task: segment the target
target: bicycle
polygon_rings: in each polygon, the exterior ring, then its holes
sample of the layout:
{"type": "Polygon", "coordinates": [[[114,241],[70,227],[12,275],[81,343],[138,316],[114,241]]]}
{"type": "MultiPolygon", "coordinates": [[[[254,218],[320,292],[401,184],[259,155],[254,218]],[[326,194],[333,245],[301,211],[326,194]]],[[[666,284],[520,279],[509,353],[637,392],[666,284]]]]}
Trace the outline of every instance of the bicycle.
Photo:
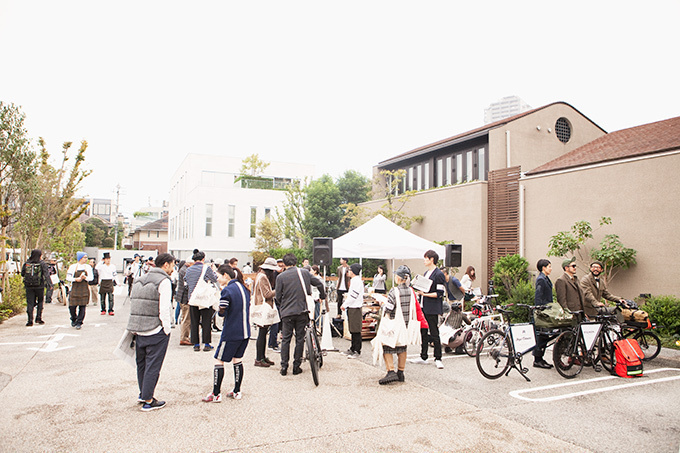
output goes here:
{"type": "Polygon", "coordinates": [[[482,296],[479,302],[475,303],[473,307],[480,314],[473,319],[470,325],[463,333],[464,337],[463,347],[466,353],[471,357],[477,356],[478,344],[484,334],[499,327],[504,323],[502,315],[494,314],[489,299],[498,296],[494,294],[492,295],[482,296]]]}
{"type": "MultiPolygon", "coordinates": [[[[498,329],[489,330],[481,339],[477,351],[476,360],[477,368],[483,376],[489,379],[496,379],[504,375],[508,376],[512,369],[517,370],[528,382],[532,381],[527,377],[528,368],[522,367],[521,358],[529,352],[533,351],[536,346],[534,327],[533,323],[526,323],[510,324],[509,314],[513,311],[497,307],[496,311],[508,317],[508,322],[502,330],[498,329]]],[[[515,306],[529,308],[533,312],[546,306],[533,306],[521,304],[515,306]]]]}
{"type": "Polygon", "coordinates": [[[598,362],[606,369],[611,372],[614,365],[614,341],[621,339],[621,335],[615,320],[615,315],[602,314],[597,316],[595,322],[582,320],[583,311],[573,311],[574,316],[581,316],[581,321],[574,327],[560,334],[557,338],[553,347],[553,362],[558,373],[568,379],[576,377],[586,364],[591,365],[596,372],[601,370],[598,362]]]}
{"type": "Polygon", "coordinates": [[[326,280],[325,284],[325,288],[326,294],[327,300],[326,298],[327,303],[333,303],[337,302],[337,299],[336,284],[334,280],[326,280]]]}
{"type": "Polygon", "coordinates": [[[305,340],[306,358],[310,365],[311,373],[315,386],[319,386],[319,375],[318,377],[319,370],[323,365],[323,356],[317,331],[315,321],[311,316],[305,330],[305,340]]]}
{"type": "MultiPolygon", "coordinates": [[[[632,338],[636,340],[644,353],[643,361],[648,361],[657,357],[661,350],[661,340],[654,332],[650,331],[658,326],[654,323],[649,322],[645,323],[632,321],[625,321],[621,325],[621,331],[623,338],[632,338]]],[[[620,308],[629,308],[628,306],[617,302],[616,305],[620,308]]]]}

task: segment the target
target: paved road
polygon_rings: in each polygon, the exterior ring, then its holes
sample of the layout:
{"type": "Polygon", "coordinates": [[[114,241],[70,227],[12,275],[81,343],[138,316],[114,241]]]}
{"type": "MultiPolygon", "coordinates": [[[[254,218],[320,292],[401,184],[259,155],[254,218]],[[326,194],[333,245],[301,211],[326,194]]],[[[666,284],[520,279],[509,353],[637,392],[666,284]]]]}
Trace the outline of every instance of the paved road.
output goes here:
{"type": "MultiPolygon", "coordinates": [[[[370,343],[365,342],[363,358],[351,361],[338,353],[327,354],[319,387],[314,386],[306,364],[302,375],[281,377],[276,369],[253,368],[254,341],[247,350],[242,400],[211,404],[200,403],[200,398],[211,389],[213,354],[180,347],[174,332],[156,395],[169,403],[165,409],[143,414],[136,403],[137,391],[135,370],[111,354],[127,322],[127,307],[118,302],[116,317],[103,316],[91,305],[82,330],[70,328],[66,306],[48,305],[44,315],[47,325],[26,328],[24,315],[0,324],[0,424],[3,428],[0,451],[415,451],[558,451],[634,451],[677,452],[680,439],[677,420],[680,409],[680,361],[673,351],[663,353],[669,358],[647,369],[678,368],[649,374],[648,385],[569,397],[553,401],[534,400],[631,382],[618,379],[590,382],[602,375],[585,371],[575,386],[541,389],[545,385],[570,383],[553,371],[531,370],[532,383],[527,383],[516,373],[496,381],[487,381],[477,372],[472,358],[454,356],[445,358],[445,370],[438,370],[432,365],[407,365],[407,383],[379,387],[377,381],[385,372],[369,363],[370,343]],[[534,390],[513,396],[511,391],[534,390]],[[653,381],[662,377],[674,380],[653,381]]],[[[340,351],[348,347],[347,340],[333,339],[340,351]]],[[[234,378],[227,366],[225,390],[234,378]]]]}

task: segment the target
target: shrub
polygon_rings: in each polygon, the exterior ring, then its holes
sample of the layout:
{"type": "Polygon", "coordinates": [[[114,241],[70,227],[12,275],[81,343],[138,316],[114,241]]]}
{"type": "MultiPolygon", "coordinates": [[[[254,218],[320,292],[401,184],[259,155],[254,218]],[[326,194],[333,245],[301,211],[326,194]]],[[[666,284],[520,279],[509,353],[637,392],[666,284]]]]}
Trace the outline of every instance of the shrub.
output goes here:
{"type": "Polygon", "coordinates": [[[8,284],[7,291],[3,293],[2,302],[0,305],[0,320],[4,320],[15,315],[25,311],[26,301],[25,290],[22,277],[18,274],[7,276],[8,280],[8,284]]]}
{"type": "Polygon", "coordinates": [[[503,304],[510,303],[512,289],[516,287],[518,284],[530,281],[530,275],[527,269],[529,265],[528,261],[519,255],[509,255],[501,258],[495,263],[493,270],[493,276],[492,280],[496,291],[499,296],[498,301],[503,304]]]}
{"type": "Polygon", "coordinates": [[[649,297],[641,308],[648,312],[651,319],[663,328],[669,335],[680,335],[680,300],[676,297],[668,295],[649,297]]]}
{"type": "Polygon", "coordinates": [[[512,323],[520,323],[531,322],[531,312],[528,308],[522,307],[518,307],[515,305],[520,304],[533,305],[534,301],[535,291],[531,282],[527,281],[520,281],[516,286],[511,289],[508,301],[509,304],[514,304],[513,313],[509,316],[512,323]]]}

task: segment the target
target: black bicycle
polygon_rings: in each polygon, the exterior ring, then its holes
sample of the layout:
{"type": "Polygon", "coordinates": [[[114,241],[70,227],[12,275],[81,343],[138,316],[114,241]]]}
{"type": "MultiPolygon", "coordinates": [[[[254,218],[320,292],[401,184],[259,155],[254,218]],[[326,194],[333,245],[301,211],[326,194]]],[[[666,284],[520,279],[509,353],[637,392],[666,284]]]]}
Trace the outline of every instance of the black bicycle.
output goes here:
{"type": "Polygon", "coordinates": [[[323,357],[318,334],[314,320],[310,319],[305,329],[305,336],[306,358],[309,363],[313,380],[315,385],[319,386],[319,375],[318,377],[319,370],[323,365],[323,357]]]}
{"type": "MultiPolygon", "coordinates": [[[[558,373],[564,377],[570,379],[576,377],[582,370],[585,365],[592,366],[595,371],[601,371],[600,365],[611,372],[615,364],[613,343],[621,338],[620,328],[616,322],[616,315],[602,314],[596,317],[596,321],[580,321],[575,327],[564,332],[559,335],[553,347],[553,362],[558,373]]],[[[582,319],[583,311],[573,311],[574,315],[582,319]]]]}

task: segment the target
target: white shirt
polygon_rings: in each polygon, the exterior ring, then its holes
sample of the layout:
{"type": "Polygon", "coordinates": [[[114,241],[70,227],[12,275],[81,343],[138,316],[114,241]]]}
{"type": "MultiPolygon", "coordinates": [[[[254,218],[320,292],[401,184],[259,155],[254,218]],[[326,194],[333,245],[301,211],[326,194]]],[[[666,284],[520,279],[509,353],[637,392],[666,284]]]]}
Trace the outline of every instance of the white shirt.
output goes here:
{"type": "Polygon", "coordinates": [[[160,295],[159,302],[159,317],[162,325],[150,331],[144,332],[138,332],[137,335],[150,336],[159,332],[162,328],[165,334],[169,335],[171,331],[171,309],[172,287],[170,279],[164,279],[159,285],[158,291],[160,295]]]}
{"type": "Polygon", "coordinates": [[[80,264],[76,262],[68,268],[67,273],[66,280],[70,282],[75,282],[75,276],[74,278],[75,273],[79,270],[84,270],[86,273],[86,281],[92,281],[94,277],[93,268],[88,264],[80,264]]]}
{"type": "Polygon", "coordinates": [[[96,269],[99,273],[100,280],[114,280],[117,274],[116,270],[115,265],[111,264],[106,265],[103,261],[97,264],[96,269]]]}
{"type": "Polygon", "coordinates": [[[462,288],[463,287],[468,293],[471,289],[472,287],[472,281],[469,275],[468,274],[464,274],[460,280],[462,288]]]}
{"type": "Polygon", "coordinates": [[[363,305],[364,285],[362,280],[360,276],[354,276],[350,281],[350,287],[342,305],[342,307],[347,308],[361,308],[363,305]]]}

